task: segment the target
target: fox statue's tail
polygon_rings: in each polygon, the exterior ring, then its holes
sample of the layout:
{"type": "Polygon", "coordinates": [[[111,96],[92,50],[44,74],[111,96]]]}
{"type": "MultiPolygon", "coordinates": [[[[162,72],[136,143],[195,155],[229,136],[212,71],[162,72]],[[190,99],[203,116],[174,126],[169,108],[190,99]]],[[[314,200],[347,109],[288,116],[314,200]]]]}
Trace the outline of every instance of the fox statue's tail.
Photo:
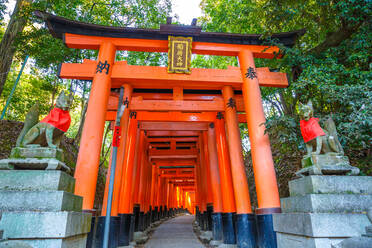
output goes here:
{"type": "Polygon", "coordinates": [[[17,139],[16,144],[17,148],[18,147],[22,146],[22,142],[27,132],[35,125],[39,122],[39,106],[40,108],[39,102],[36,102],[30,109],[25,118],[24,126],[20,134],[17,139]]]}
{"type": "Polygon", "coordinates": [[[325,127],[330,137],[331,136],[332,136],[334,141],[333,143],[330,143],[331,147],[336,146],[332,149],[334,149],[342,154],[344,154],[344,151],[341,144],[340,144],[337,133],[336,126],[332,118],[330,116],[325,123],[325,127]]]}

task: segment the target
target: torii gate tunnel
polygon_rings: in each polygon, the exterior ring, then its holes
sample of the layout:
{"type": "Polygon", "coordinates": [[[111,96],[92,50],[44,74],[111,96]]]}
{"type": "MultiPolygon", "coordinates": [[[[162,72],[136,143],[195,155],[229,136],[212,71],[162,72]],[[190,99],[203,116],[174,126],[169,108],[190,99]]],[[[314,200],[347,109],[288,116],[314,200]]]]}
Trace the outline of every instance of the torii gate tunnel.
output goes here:
{"type": "MultiPolygon", "coordinates": [[[[94,49],[99,51],[97,61],[86,60],[82,63],[63,63],[58,76],[67,79],[92,80],[92,84],[75,174],[76,184],[75,193],[83,197],[83,210],[93,211],[105,121],[115,121],[118,103],[118,88],[123,87],[127,106],[121,120],[121,138],[118,148],[111,217],[110,247],[128,245],[131,239],[131,224],[138,231],[143,231],[153,222],[181,211],[187,211],[196,215],[196,219],[203,230],[213,230],[213,238],[228,244],[236,244],[241,247],[276,247],[276,238],[272,223],[272,214],[281,212],[276,176],[269,140],[264,128],[265,117],[261,98],[260,87],[288,87],[286,73],[272,72],[267,68],[256,68],[254,58],[273,58],[280,52],[278,47],[264,45],[259,35],[248,35],[201,32],[201,28],[196,26],[179,26],[168,23],[160,26],[159,30],[100,26],[73,21],[41,12],[35,14],[45,20],[52,35],[63,40],[67,47],[79,49],[94,49]],[[166,67],[129,65],[124,61],[115,61],[116,51],[168,52],[168,36],[185,36],[193,38],[191,50],[193,54],[232,56],[238,57],[240,67],[229,67],[225,69],[207,69],[193,68],[189,74],[168,73],[166,67]],[[243,159],[240,133],[238,124],[246,122],[248,127],[257,197],[258,207],[252,212],[248,184],[243,159]]],[[[272,35],[286,46],[292,46],[301,31],[272,35]]],[[[106,207],[109,177],[108,173],[102,211],[102,216],[98,217],[98,229],[102,230],[106,207]]]]}

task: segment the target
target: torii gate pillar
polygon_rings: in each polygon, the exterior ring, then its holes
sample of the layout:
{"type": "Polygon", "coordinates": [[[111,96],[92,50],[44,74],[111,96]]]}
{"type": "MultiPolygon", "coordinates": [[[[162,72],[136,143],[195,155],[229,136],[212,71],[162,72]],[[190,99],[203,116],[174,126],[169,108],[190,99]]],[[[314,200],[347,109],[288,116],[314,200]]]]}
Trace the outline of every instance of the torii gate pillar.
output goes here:
{"type": "MultiPolygon", "coordinates": [[[[93,79],[91,91],[85,121],[84,127],[80,144],[80,148],[76,167],[75,176],[76,180],[75,193],[77,195],[83,196],[83,210],[92,210],[95,196],[98,173],[103,134],[106,117],[106,112],[111,86],[111,76],[112,68],[108,67],[100,72],[97,71],[93,79]]],[[[115,46],[110,42],[105,42],[101,44],[97,61],[111,65],[114,63],[116,51],[115,46]]]]}
{"type": "Polygon", "coordinates": [[[265,119],[258,80],[257,77],[253,54],[248,50],[241,50],[239,54],[239,59],[243,80],[243,84],[242,88],[249,135],[251,146],[251,150],[256,189],[257,194],[258,208],[256,211],[258,224],[258,243],[266,242],[263,238],[265,233],[266,237],[270,236],[271,238],[265,240],[276,240],[276,235],[272,227],[272,213],[276,213],[281,212],[279,195],[276,177],[270,144],[269,138],[265,131],[265,119]]]}

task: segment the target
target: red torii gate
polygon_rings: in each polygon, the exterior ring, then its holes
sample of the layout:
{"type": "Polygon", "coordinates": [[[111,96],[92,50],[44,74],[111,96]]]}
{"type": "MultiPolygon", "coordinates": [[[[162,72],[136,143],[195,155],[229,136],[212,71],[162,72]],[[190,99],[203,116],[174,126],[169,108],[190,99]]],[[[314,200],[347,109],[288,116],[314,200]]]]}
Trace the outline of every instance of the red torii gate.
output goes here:
{"type": "MultiPolygon", "coordinates": [[[[200,198],[200,191],[204,196],[210,182],[201,181],[209,173],[218,176],[223,190],[219,192],[212,187],[213,197],[217,198],[220,194],[224,200],[217,207],[228,213],[236,212],[239,216],[238,221],[248,221],[246,215],[252,213],[241,148],[240,134],[238,128],[238,121],[247,121],[256,186],[258,205],[257,214],[269,214],[280,211],[280,203],[269,139],[262,124],[265,120],[259,86],[274,87],[288,87],[286,74],[278,72],[270,72],[268,68],[255,68],[254,58],[274,58],[279,52],[279,47],[263,45],[259,35],[249,35],[204,33],[196,26],[163,25],[159,30],[108,27],[76,22],[41,12],[35,14],[45,20],[51,33],[56,37],[63,39],[64,43],[70,48],[99,50],[97,61],[86,60],[81,64],[62,64],[59,74],[61,78],[92,80],[92,85],[75,173],[76,183],[75,194],[83,196],[83,209],[89,210],[93,209],[101,145],[105,121],[114,119],[116,114],[107,110],[115,110],[116,95],[111,93],[111,88],[125,87],[125,96],[129,101],[129,107],[125,112],[122,119],[122,128],[123,138],[120,143],[118,159],[118,168],[115,175],[114,200],[113,213],[130,213],[130,188],[135,181],[131,179],[136,144],[143,144],[144,131],[137,128],[138,123],[152,132],[173,132],[164,130],[151,131],[151,122],[190,122],[201,123],[196,130],[188,130],[183,132],[197,132],[199,149],[203,147],[203,151],[196,155],[196,159],[201,161],[211,154],[218,155],[219,168],[199,165],[196,169],[196,198],[200,198]],[[228,56],[235,56],[239,58],[240,68],[230,67],[226,70],[193,68],[190,75],[180,74],[169,74],[165,67],[157,67],[128,65],[126,61],[115,61],[116,50],[152,52],[168,52],[168,35],[193,36],[192,53],[197,54],[228,56]],[[169,89],[173,89],[172,99],[164,99],[160,102],[156,94],[136,96],[134,89],[169,89]],[[222,90],[222,96],[190,97],[183,90],[222,90]],[[242,98],[235,97],[235,90],[242,91],[242,98]],[[135,118],[130,118],[130,111],[136,111],[135,118]],[[245,110],[245,118],[236,112],[245,110]],[[199,112],[201,113],[184,113],[180,111],[199,112]],[[223,116],[216,112],[225,112],[223,116]],[[225,135],[225,123],[228,136],[225,135]],[[126,174],[126,181],[121,177],[126,174]],[[203,123],[209,125],[207,129],[203,123]]],[[[272,35],[286,45],[291,46],[302,32],[291,32],[272,35]]],[[[245,230],[238,229],[238,243],[247,239],[245,230]]],[[[158,187],[165,191],[164,185],[160,179],[158,187]]],[[[174,124],[170,124],[167,128],[171,129],[174,124]]],[[[217,161],[217,156],[211,160],[217,161]]]]}

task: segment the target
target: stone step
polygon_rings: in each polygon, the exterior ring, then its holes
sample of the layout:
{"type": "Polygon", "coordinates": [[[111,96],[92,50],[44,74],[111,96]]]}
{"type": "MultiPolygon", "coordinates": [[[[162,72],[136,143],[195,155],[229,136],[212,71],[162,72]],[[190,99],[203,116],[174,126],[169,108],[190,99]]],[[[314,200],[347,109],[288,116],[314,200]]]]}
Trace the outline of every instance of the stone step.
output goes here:
{"type": "MultiPolygon", "coordinates": [[[[3,212],[3,217],[0,223],[0,229],[4,229],[4,238],[13,239],[58,239],[86,234],[90,231],[91,223],[91,214],[82,212],[69,212],[65,211],[59,212],[22,212],[15,211],[11,212],[3,212]]],[[[54,247],[53,245],[48,247],[54,247]]]]}
{"type": "Polygon", "coordinates": [[[87,234],[83,234],[85,235],[79,235],[71,237],[65,238],[61,238],[55,239],[57,238],[47,239],[20,239],[21,242],[31,246],[33,248],[79,248],[86,247],[87,234]]]}
{"type": "Polygon", "coordinates": [[[26,190],[28,191],[47,190],[64,191],[72,193],[74,192],[75,183],[75,179],[64,172],[55,170],[0,170],[0,190],[14,190],[19,191],[26,190]]]}
{"type": "Polygon", "coordinates": [[[0,191],[0,210],[3,211],[81,211],[82,207],[82,197],[73,194],[68,192],[62,191],[0,191]]]}
{"type": "Polygon", "coordinates": [[[279,214],[273,214],[273,221],[274,231],[282,233],[311,237],[315,237],[342,238],[360,236],[365,233],[365,227],[371,224],[370,223],[366,214],[348,214],[326,213],[283,213],[279,214]]]}
{"type": "Polygon", "coordinates": [[[372,195],[350,194],[311,194],[303,196],[293,196],[286,198],[282,198],[281,201],[282,212],[285,213],[299,212],[310,213],[359,213],[366,212],[369,207],[371,207],[372,201],[372,195]]]}
{"type": "Polygon", "coordinates": [[[289,182],[289,186],[290,196],[304,195],[309,194],[368,194],[372,194],[372,176],[307,176],[302,178],[296,179],[289,182]]]}

